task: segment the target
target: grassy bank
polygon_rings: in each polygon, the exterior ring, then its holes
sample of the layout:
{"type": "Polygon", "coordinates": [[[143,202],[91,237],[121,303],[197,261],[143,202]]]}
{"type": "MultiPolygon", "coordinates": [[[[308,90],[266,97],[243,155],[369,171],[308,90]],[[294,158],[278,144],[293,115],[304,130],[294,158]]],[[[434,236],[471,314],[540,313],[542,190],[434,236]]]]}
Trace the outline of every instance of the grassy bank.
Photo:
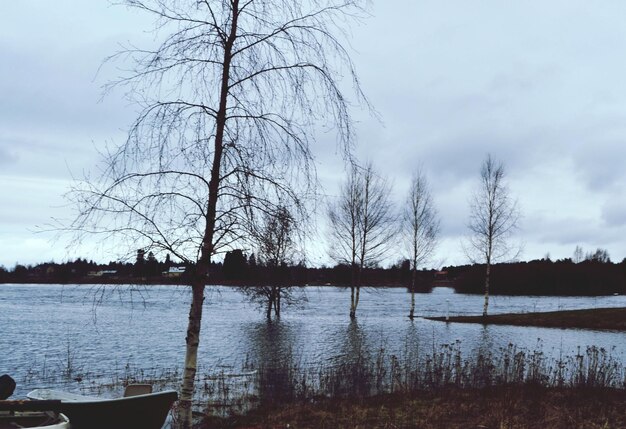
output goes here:
{"type": "MultiPolygon", "coordinates": [[[[490,315],[486,317],[480,316],[454,316],[449,318],[449,322],[494,324],[524,326],[531,326],[561,328],[571,328],[626,331],[626,308],[601,308],[597,309],[591,309],[547,312],[512,314],[506,314],[490,315]]],[[[435,317],[426,319],[434,320],[445,321],[445,317],[435,317]]]]}
{"type": "Polygon", "coordinates": [[[626,428],[626,391],[609,389],[551,388],[535,386],[503,386],[488,389],[448,389],[436,392],[414,392],[409,395],[388,394],[360,400],[324,400],[303,404],[293,404],[270,408],[263,407],[243,416],[234,416],[227,418],[207,418],[202,428],[334,428],[422,428],[427,429],[462,428],[551,428],[555,429],[566,428],[626,428]]]}
{"type": "Polygon", "coordinates": [[[519,350],[513,345],[493,352],[489,351],[463,356],[458,342],[421,354],[393,355],[382,349],[374,353],[360,353],[342,362],[310,367],[289,359],[285,362],[275,362],[257,367],[254,387],[244,401],[246,406],[231,402],[227,394],[216,401],[210,401],[198,410],[205,416],[200,428],[418,428],[625,428],[626,376],[623,364],[604,349],[589,347],[572,356],[564,356],[557,359],[546,357],[540,349],[532,351],[519,350]]]}
{"type": "MultiPolygon", "coordinates": [[[[470,353],[463,353],[460,340],[450,344],[423,344],[407,339],[404,351],[392,353],[384,349],[366,347],[358,336],[349,337],[343,354],[309,365],[286,349],[275,354],[273,358],[257,361],[245,358],[241,366],[203,368],[197,373],[194,412],[199,428],[322,428],[529,428],[534,427],[567,428],[626,428],[626,369],[620,355],[613,356],[611,351],[593,346],[578,350],[573,355],[545,355],[540,342],[534,350],[519,349],[513,344],[497,349],[479,349],[470,353]]],[[[180,371],[163,368],[145,369],[135,368],[128,364],[113,371],[111,377],[85,371],[68,349],[67,363],[53,368],[31,369],[21,384],[31,384],[28,379],[42,381],[54,388],[105,397],[117,397],[128,383],[150,383],[157,391],[180,386],[180,371]]]]}

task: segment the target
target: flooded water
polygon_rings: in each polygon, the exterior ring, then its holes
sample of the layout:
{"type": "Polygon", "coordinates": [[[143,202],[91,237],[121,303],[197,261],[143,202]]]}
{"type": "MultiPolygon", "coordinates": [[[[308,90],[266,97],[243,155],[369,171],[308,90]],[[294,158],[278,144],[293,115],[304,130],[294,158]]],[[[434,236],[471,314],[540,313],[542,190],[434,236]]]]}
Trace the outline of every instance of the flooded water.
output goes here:
{"type": "MultiPolygon", "coordinates": [[[[236,288],[212,287],[207,289],[199,355],[200,365],[205,371],[240,368],[245,361],[262,362],[276,360],[289,353],[305,364],[318,364],[336,359],[349,352],[357,335],[360,346],[373,350],[383,348],[393,353],[401,353],[408,340],[428,349],[459,341],[462,349],[470,353],[480,348],[496,351],[511,344],[530,350],[541,349],[547,354],[568,355],[592,345],[605,348],[620,362],[626,363],[626,333],[615,332],[443,323],[419,318],[411,322],[408,317],[410,295],[403,289],[365,289],[361,295],[356,325],[348,320],[349,290],[332,287],[308,287],[305,291],[308,301],[298,308],[285,308],[280,322],[268,324],[261,310],[246,301],[236,288]]],[[[49,386],[42,380],[47,372],[88,373],[97,378],[110,379],[129,371],[182,368],[186,322],[190,299],[189,289],[185,287],[161,286],[138,287],[134,286],[0,285],[0,373],[12,374],[18,383],[17,398],[33,388],[49,386]]],[[[493,296],[490,302],[490,313],[526,312],[626,306],[626,296],[594,297],[515,297],[493,296]]],[[[417,294],[417,314],[421,316],[440,316],[460,314],[481,314],[483,297],[453,293],[453,289],[437,288],[431,294],[417,294]]]]}

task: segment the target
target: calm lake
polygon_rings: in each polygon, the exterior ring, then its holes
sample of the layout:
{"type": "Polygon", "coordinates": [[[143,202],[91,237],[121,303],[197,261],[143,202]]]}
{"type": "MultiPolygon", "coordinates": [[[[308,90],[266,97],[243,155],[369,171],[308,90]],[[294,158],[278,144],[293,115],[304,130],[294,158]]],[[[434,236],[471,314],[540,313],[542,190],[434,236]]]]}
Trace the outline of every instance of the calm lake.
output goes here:
{"type": "MultiPolygon", "coordinates": [[[[348,315],[350,294],[348,289],[329,287],[306,287],[305,292],[308,301],[301,306],[284,308],[281,321],[268,324],[261,309],[245,300],[235,287],[211,287],[207,289],[199,355],[201,368],[206,372],[236,370],[247,360],[261,362],[278,358],[281,354],[290,353],[306,364],[316,364],[340,358],[345,353],[356,333],[362,346],[374,350],[384,348],[392,353],[402,353],[410,337],[412,343],[428,349],[459,341],[463,351],[469,353],[481,348],[496,351],[511,344],[527,350],[541,349],[547,355],[574,355],[578,349],[593,345],[607,349],[615,360],[626,363],[626,333],[612,332],[446,323],[417,319],[412,322],[407,318],[410,296],[405,289],[365,289],[361,295],[356,324],[351,324],[348,315]]],[[[55,378],[46,379],[46,374],[70,369],[74,374],[89,373],[93,377],[109,380],[131,370],[180,369],[183,361],[186,321],[190,297],[187,287],[162,286],[16,285],[0,285],[0,373],[9,373],[18,381],[17,398],[35,387],[50,387],[55,378]]],[[[516,297],[492,296],[490,303],[490,314],[626,306],[626,296],[594,297],[516,297]]],[[[430,316],[450,314],[481,314],[482,296],[456,294],[450,288],[436,288],[431,294],[417,294],[416,314],[430,316]]]]}

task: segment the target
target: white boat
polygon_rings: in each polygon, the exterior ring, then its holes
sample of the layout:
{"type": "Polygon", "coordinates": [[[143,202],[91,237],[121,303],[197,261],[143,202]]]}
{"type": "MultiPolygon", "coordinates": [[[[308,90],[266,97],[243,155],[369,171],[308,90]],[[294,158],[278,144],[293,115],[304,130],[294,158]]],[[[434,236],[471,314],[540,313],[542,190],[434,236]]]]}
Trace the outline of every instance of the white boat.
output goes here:
{"type": "Polygon", "coordinates": [[[16,411],[18,410],[25,409],[18,404],[24,401],[0,401],[0,429],[32,428],[45,429],[70,429],[70,423],[68,418],[64,414],[53,411],[16,411]]]}

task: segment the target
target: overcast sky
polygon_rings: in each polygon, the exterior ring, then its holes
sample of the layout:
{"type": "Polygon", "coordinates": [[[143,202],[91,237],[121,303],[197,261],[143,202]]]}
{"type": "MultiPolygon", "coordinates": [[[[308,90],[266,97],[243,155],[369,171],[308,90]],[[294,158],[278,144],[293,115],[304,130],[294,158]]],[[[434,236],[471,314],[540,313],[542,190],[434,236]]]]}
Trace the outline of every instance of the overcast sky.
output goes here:
{"type": "MultiPolygon", "coordinates": [[[[506,165],[512,195],[518,200],[523,216],[517,240],[524,243],[523,259],[570,257],[578,244],[588,251],[605,247],[615,262],[626,255],[626,1],[467,1],[374,0],[371,18],[353,28],[352,49],[364,90],[381,116],[382,122],[357,111],[359,142],[357,153],[361,159],[372,159],[377,169],[394,181],[396,200],[401,201],[413,170],[419,165],[428,176],[441,217],[442,239],[434,259],[436,265],[466,263],[460,243],[467,230],[469,196],[477,184],[481,162],[489,152],[506,165]]],[[[63,242],[51,242],[49,234],[35,232],[52,218],[69,216],[63,197],[75,176],[94,169],[98,158],[97,149],[108,143],[121,142],[137,110],[116,93],[101,99],[101,86],[113,77],[111,70],[97,73],[102,60],[128,41],[139,45],[151,42],[151,18],[101,0],[24,0],[0,2],[0,266],[13,267],[16,262],[25,264],[76,257],[77,253],[67,253],[63,242]]],[[[341,176],[337,158],[319,153],[319,174],[331,195],[341,176]]],[[[329,262],[320,251],[310,259],[315,265],[329,262]]],[[[94,259],[107,261],[107,255],[94,255],[94,259]]]]}

